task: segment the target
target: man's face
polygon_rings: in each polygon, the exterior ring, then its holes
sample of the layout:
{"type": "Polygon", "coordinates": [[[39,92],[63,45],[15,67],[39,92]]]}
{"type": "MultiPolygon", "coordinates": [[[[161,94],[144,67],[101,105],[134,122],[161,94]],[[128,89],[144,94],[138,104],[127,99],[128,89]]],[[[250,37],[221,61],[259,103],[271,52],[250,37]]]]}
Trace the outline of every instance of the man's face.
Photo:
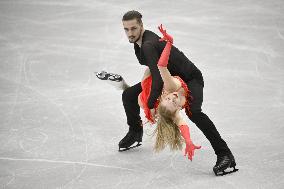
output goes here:
{"type": "Polygon", "coordinates": [[[124,30],[128,38],[130,43],[134,43],[138,41],[140,39],[143,28],[142,22],[140,25],[136,19],[134,19],[132,20],[122,21],[123,23],[124,30]]]}

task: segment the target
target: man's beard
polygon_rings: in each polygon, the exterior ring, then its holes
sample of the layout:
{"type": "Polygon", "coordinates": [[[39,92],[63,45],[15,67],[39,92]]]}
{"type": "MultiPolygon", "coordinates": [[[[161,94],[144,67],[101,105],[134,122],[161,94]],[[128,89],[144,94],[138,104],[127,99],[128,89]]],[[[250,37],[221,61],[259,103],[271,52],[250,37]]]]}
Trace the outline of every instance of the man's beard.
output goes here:
{"type": "Polygon", "coordinates": [[[142,29],[141,28],[140,33],[137,39],[134,41],[129,40],[130,43],[136,43],[140,38],[142,33],[142,29]]]}

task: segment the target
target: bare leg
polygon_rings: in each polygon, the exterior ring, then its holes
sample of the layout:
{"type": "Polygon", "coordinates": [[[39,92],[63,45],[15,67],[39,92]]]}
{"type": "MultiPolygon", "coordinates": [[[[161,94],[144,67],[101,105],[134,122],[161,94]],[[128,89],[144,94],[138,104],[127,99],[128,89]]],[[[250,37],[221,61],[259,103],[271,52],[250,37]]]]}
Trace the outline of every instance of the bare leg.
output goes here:
{"type": "Polygon", "coordinates": [[[144,109],[143,106],[143,105],[140,98],[140,93],[138,96],[138,103],[140,107],[140,108],[144,109]]]}

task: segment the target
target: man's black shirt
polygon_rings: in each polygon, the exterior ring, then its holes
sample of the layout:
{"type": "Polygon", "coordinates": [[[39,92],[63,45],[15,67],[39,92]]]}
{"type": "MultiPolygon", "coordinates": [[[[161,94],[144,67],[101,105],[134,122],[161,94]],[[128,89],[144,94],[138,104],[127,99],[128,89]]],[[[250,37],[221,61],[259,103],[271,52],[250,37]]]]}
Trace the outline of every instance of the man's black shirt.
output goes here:
{"type": "MultiPolygon", "coordinates": [[[[138,44],[134,43],[134,47],[135,53],[140,64],[148,66],[150,70],[152,76],[152,80],[151,93],[148,102],[148,106],[151,110],[154,106],[155,102],[160,95],[162,91],[163,86],[163,82],[160,74],[158,68],[157,64],[161,54],[167,42],[162,41],[162,42],[159,41],[160,37],[156,34],[146,29],[142,37],[142,44],[140,49],[138,44]]],[[[171,75],[180,77],[186,82],[190,81],[193,79],[198,79],[203,85],[203,79],[202,75],[200,71],[179,49],[172,45],[171,54],[170,52],[169,62],[167,67],[171,74],[171,75]]]]}

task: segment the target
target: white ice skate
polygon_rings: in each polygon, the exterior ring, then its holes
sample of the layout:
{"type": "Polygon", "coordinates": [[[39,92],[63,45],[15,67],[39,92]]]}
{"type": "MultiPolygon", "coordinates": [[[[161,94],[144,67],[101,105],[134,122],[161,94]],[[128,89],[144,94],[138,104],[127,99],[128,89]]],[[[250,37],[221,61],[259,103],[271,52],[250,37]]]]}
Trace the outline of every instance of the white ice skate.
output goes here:
{"type": "Polygon", "coordinates": [[[113,73],[109,73],[105,71],[100,71],[102,72],[94,72],[97,78],[103,81],[105,81],[109,84],[113,86],[117,89],[120,90],[124,90],[130,86],[125,82],[125,81],[121,75],[113,73]]]}

